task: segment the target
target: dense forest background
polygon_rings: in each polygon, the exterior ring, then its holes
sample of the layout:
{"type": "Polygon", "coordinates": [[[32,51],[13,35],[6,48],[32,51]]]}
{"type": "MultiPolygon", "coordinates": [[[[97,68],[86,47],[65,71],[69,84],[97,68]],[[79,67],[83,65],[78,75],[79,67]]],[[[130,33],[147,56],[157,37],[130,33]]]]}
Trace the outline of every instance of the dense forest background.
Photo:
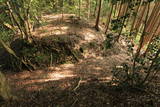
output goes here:
{"type": "Polygon", "coordinates": [[[13,105],[14,106],[26,104],[33,104],[33,106],[40,104],[44,105],[61,107],[70,106],[92,106],[95,104],[96,107],[101,106],[118,106],[119,103],[121,107],[128,106],[137,106],[156,107],[160,106],[159,96],[160,92],[159,86],[160,56],[160,0],[0,0],[0,70],[2,71],[0,75],[0,97],[0,105],[2,100],[2,105],[7,106],[13,105]],[[26,91],[23,97],[12,93],[19,89],[23,91],[17,94],[22,94],[24,90],[15,85],[17,80],[24,82],[25,79],[32,80],[32,84],[39,86],[33,81],[37,79],[40,81],[47,77],[47,81],[52,82],[52,88],[45,88],[38,92],[26,91]],[[56,84],[54,78],[57,78],[54,73],[58,71],[59,68],[60,74],[55,74],[58,76],[67,73],[74,70],[78,76],[72,79],[71,81],[69,77],[63,80],[56,79],[62,82],[70,81],[63,84],[64,85],[70,84],[71,89],[67,88],[62,91],[54,87],[58,84],[61,88],[62,84],[57,83],[56,84]],[[145,96],[144,100],[140,102],[136,100],[137,97],[143,100],[143,95],[145,96]],[[49,71],[53,72],[54,77],[51,78],[49,71]],[[92,100],[88,93],[94,96],[95,99],[92,100]],[[116,96],[121,96],[121,92],[124,98],[115,98],[116,96]],[[53,93],[60,98],[53,98],[53,93]],[[44,95],[46,99],[51,94],[48,100],[42,99],[44,95]],[[21,76],[24,76],[28,75],[27,77],[22,79],[21,76]],[[74,85],[69,82],[75,81],[74,85]],[[82,73],[86,71],[86,75],[82,73]],[[141,96],[133,96],[141,94],[141,96]],[[108,101],[106,98],[110,96],[108,101]],[[67,99],[71,99],[69,103],[67,99]],[[54,103],[50,103],[53,99],[54,103]],[[131,95],[131,100],[128,100],[131,95]],[[70,66],[72,63],[74,67],[70,66]],[[40,93],[39,97],[37,93],[40,93]],[[98,101],[96,99],[98,95],[98,101]],[[41,70],[42,72],[36,71],[41,70]],[[63,101],[59,100],[62,98],[63,101]],[[65,94],[63,98],[62,97],[65,94]]]}

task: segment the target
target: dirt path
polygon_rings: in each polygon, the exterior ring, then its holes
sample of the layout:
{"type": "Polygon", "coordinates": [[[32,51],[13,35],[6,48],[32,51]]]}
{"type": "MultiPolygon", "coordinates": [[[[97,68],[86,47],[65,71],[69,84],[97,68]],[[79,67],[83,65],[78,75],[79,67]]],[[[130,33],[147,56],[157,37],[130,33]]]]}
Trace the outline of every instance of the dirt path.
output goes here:
{"type": "Polygon", "coordinates": [[[19,73],[11,74],[7,74],[11,84],[14,95],[19,96],[20,101],[14,102],[10,104],[13,106],[23,106],[29,107],[28,104],[33,104],[30,106],[36,106],[38,105],[44,107],[45,105],[49,106],[64,107],[95,107],[99,105],[99,107],[114,105],[114,101],[118,100],[120,98],[113,98],[114,94],[110,95],[104,91],[104,88],[107,90],[106,87],[101,87],[101,84],[105,84],[112,79],[111,71],[112,67],[116,66],[128,61],[129,57],[123,47],[117,46],[107,53],[104,53],[103,46],[104,37],[105,35],[101,32],[97,32],[93,27],[93,25],[82,20],[79,21],[71,15],[65,15],[63,22],[60,15],[47,15],[43,17],[45,21],[46,19],[45,25],[35,30],[34,35],[42,38],[48,36],[49,40],[57,36],[71,40],[76,40],[75,38],[79,39],[79,41],[76,45],[75,48],[82,46],[86,48],[85,52],[83,53],[84,59],[81,59],[78,63],[72,64],[63,64],[42,69],[31,72],[26,71],[19,73]]]}
{"type": "Polygon", "coordinates": [[[26,87],[26,89],[32,87],[32,85],[28,87],[26,85],[33,84],[36,88],[35,83],[41,83],[45,82],[50,81],[62,80],[66,78],[75,77],[79,78],[80,77],[84,80],[92,78],[103,79],[107,78],[106,79],[108,82],[111,78],[111,70],[114,66],[119,65],[125,62],[126,62],[129,57],[126,52],[121,50],[116,49],[111,50],[113,51],[115,50],[115,53],[104,53],[106,54],[104,57],[103,53],[104,54],[102,49],[98,49],[102,46],[104,40],[104,36],[105,36],[102,32],[98,32],[94,29],[92,24],[87,23],[83,20],[78,21],[78,19],[74,18],[74,15],[69,15],[65,14],[63,20],[61,20],[61,15],[49,15],[43,16],[43,20],[45,20],[46,25],[36,29],[34,33],[34,35],[39,37],[41,38],[45,37],[49,35],[49,39],[53,38],[57,36],[62,36],[63,39],[72,40],[78,36],[75,35],[79,35],[78,39],[81,38],[77,45],[77,47],[83,46],[87,48],[85,53],[83,53],[84,59],[80,60],[78,63],[72,64],[64,64],[47,68],[44,69],[31,72],[24,72],[13,75],[11,79],[12,82],[12,79],[18,80],[17,84],[21,85],[17,87],[26,87]],[[93,43],[93,46],[89,46],[90,43],[93,43]],[[116,50],[118,51],[116,54],[116,50]]]}

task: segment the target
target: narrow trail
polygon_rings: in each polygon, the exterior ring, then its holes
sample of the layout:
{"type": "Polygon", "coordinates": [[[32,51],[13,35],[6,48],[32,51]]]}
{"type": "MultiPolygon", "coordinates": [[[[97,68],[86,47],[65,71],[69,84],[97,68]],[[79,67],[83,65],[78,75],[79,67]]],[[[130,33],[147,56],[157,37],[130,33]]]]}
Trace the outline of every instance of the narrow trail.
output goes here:
{"type": "MultiPolygon", "coordinates": [[[[15,93],[23,98],[28,97],[26,98],[35,99],[31,97],[35,95],[32,93],[36,91],[41,92],[42,92],[46,90],[52,90],[52,94],[54,93],[53,97],[54,96],[58,96],[64,92],[60,92],[60,90],[68,90],[73,91],[79,83],[77,90],[82,86],[86,84],[91,81],[96,82],[104,83],[109,82],[112,78],[111,70],[114,66],[119,65],[127,61],[129,58],[124,48],[119,46],[115,47],[110,51],[104,52],[103,46],[103,42],[105,38],[105,36],[102,32],[98,32],[93,28],[93,24],[90,23],[83,20],[78,21],[73,15],[69,15],[65,14],[63,20],[61,20],[61,15],[47,15],[43,16],[43,20],[45,20],[45,25],[41,27],[35,29],[34,35],[40,38],[44,38],[48,40],[48,42],[53,43],[51,42],[50,42],[53,38],[58,37],[75,42],[75,48],[85,47],[86,49],[83,54],[84,58],[79,61],[78,63],[72,64],[63,64],[55,66],[48,67],[31,72],[25,71],[20,73],[8,74],[6,75],[9,79],[11,87],[12,87],[13,93],[15,93]],[[54,89],[55,92],[53,92],[54,89]]],[[[51,98],[56,100],[61,104],[71,105],[66,102],[60,101],[55,98],[51,98]]],[[[83,99],[79,102],[79,105],[82,100],[83,103],[83,99]]],[[[75,100],[71,98],[72,100],[76,101],[75,100]]],[[[87,93],[82,93],[85,94],[87,93]]]]}
{"type": "MultiPolygon", "coordinates": [[[[88,23],[85,23],[84,19],[79,21],[71,17],[75,17],[73,15],[69,15],[65,14],[63,20],[61,20],[61,15],[49,15],[43,16],[43,20],[45,20],[47,24],[47,25],[41,27],[36,29],[34,33],[35,36],[42,37],[40,38],[45,37],[49,35],[49,39],[47,39],[48,41],[55,37],[55,36],[59,36],[63,38],[64,39],[70,40],[82,38],[78,43],[76,48],[83,45],[87,46],[91,43],[95,43],[95,46],[92,48],[88,47],[87,51],[83,54],[84,58],[85,59],[81,59],[78,63],[72,64],[62,64],[57,66],[49,67],[44,69],[31,72],[24,72],[16,74],[12,79],[20,80],[15,84],[18,84],[23,85],[19,87],[25,87],[31,83],[31,84],[35,85],[34,83],[50,81],[59,80],[71,77],[82,77],[84,80],[92,78],[103,79],[109,81],[111,78],[111,70],[114,66],[119,65],[126,61],[129,57],[124,51],[116,49],[112,51],[116,50],[119,52],[111,53],[104,53],[109,56],[107,56],[107,57],[102,54],[104,54],[102,49],[98,49],[103,46],[104,36],[105,36],[102,32],[98,32],[94,29],[92,24],[88,23]],[[78,35],[79,37],[76,36],[78,35]]],[[[32,85],[28,87],[28,88],[32,87],[32,85]]]]}

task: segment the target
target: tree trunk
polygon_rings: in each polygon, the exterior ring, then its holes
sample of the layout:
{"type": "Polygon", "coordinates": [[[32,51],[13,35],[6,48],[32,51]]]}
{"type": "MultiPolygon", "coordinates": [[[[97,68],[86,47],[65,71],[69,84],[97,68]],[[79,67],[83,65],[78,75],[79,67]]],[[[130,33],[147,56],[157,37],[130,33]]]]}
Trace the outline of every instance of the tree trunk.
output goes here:
{"type": "Polygon", "coordinates": [[[112,2],[111,5],[111,9],[107,19],[106,26],[105,35],[107,33],[109,26],[112,16],[113,8],[114,6],[112,2]]]}
{"type": "Polygon", "coordinates": [[[123,6],[123,2],[121,1],[118,14],[117,19],[119,19],[121,12],[123,6]]]}
{"type": "Polygon", "coordinates": [[[94,12],[93,16],[96,17],[97,6],[98,4],[98,0],[96,0],[95,9],[94,7],[94,12]]]}
{"type": "MultiPolygon", "coordinates": [[[[123,7],[125,7],[123,9],[123,13],[121,15],[125,16],[127,14],[129,6],[129,2],[127,3],[125,3],[123,7]]],[[[125,23],[125,21],[127,17],[124,17],[122,20],[122,26],[119,32],[119,34],[117,40],[118,41],[121,35],[123,28],[123,27],[125,23]]]]}
{"type": "Polygon", "coordinates": [[[81,17],[81,0],[79,0],[79,20],[81,17]]]}
{"type": "Polygon", "coordinates": [[[90,17],[90,13],[91,9],[90,11],[91,7],[91,1],[89,0],[87,0],[87,7],[88,9],[87,16],[88,20],[90,17]]]}
{"type": "Polygon", "coordinates": [[[99,23],[101,11],[102,1],[103,0],[99,0],[99,7],[97,16],[96,21],[95,29],[98,31],[99,31],[99,23]]]}
{"type": "Polygon", "coordinates": [[[142,48],[142,46],[144,39],[145,31],[147,27],[146,25],[149,13],[150,7],[150,3],[148,3],[145,9],[147,12],[147,14],[145,18],[144,26],[143,33],[142,34],[139,42],[139,46],[136,52],[135,57],[133,63],[133,72],[135,72],[135,68],[137,59],[138,58],[142,48]]]}
{"type": "MultiPolygon", "coordinates": [[[[156,36],[156,32],[157,32],[160,26],[160,20],[152,36],[151,35],[151,39],[150,39],[146,50],[145,51],[144,56],[146,56],[146,54],[149,50],[149,47],[152,42],[153,38],[156,36]]],[[[160,17],[160,16],[159,15],[159,17],[160,17]]]]}
{"type": "MultiPolygon", "coordinates": [[[[139,17],[137,17],[137,20],[135,24],[134,28],[136,31],[134,35],[136,35],[133,37],[137,38],[136,37],[141,26],[141,24],[144,24],[144,20],[143,19],[145,15],[147,5],[143,6],[141,6],[141,10],[142,9],[139,17]]],[[[147,12],[146,14],[148,14],[147,12]]]]}
{"type": "Polygon", "coordinates": [[[141,4],[141,2],[144,2],[142,1],[144,0],[140,1],[140,4],[139,2],[137,9],[136,7],[135,13],[133,17],[133,20],[130,31],[130,37],[132,35],[132,31],[133,31],[136,20],[138,12],[140,8],[141,4]]]}

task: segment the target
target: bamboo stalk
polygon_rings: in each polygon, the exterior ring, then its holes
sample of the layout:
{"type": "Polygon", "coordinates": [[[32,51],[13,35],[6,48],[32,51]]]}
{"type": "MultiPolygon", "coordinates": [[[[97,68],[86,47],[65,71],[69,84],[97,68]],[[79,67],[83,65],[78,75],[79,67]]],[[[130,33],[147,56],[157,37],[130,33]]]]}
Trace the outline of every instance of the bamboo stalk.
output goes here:
{"type": "Polygon", "coordinates": [[[150,3],[148,3],[146,9],[147,7],[146,12],[147,10],[147,14],[145,18],[144,29],[140,39],[140,42],[138,43],[140,43],[135,55],[135,57],[133,63],[133,70],[132,68],[134,74],[135,71],[135,69],[137,58],[139,57],[140,51],[141,51],[144,38],[144,36],[146,32],[145,31],[147,26],[146,25],[149,13],[150,7],[150,3]]]}
{"type": "Polygon", "coordinates": [[[129,36],[133,35],[132,34],[132,30],[133,31],[136,20],[137,15],[140,8],[141,4],[143,1],[144,0],[140,0],[140,2],[137,8],[136,7],[135,15],[133,20],[133,24],[132,22],[130,32],[129,36]]]}

